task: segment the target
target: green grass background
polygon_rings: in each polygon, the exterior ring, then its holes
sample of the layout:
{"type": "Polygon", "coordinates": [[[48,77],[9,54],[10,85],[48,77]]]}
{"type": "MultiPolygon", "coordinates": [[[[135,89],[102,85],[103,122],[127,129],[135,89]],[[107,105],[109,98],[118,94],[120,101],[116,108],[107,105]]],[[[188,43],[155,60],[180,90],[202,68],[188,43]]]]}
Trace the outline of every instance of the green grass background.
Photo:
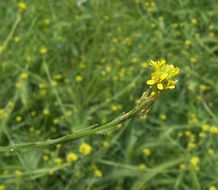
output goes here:
{"type": "Polygon", "coordinates": [[[148,88],[146,81],[149,77],[150,69],[145,66],[148,61],[164,58],[169,63],[180,67],[181,71],[178,80],[178,84],[175,90],[163,93],[150,110],[146,117],[127,122],[111,133],[87,137],[69,144],[42,150],[35,150],[20,152],[0,153],[0,184],[4,185],[6,190],[30,190],[34,189],[47,190],[155,190],[208,190],[211,185],[218,186],[218,146],[217,134],[206,133],[206,138],[200,138],[199,134],[203,125],[207,124],[218,128],[217,116],[218,112],[218,58],[218,0],[210,0],[86,0],[80,6],[79,0],[29,0],[23,1],[27,7],[25,11],[20,12],[17,5],[20,1],[12,0],[0,0],[0,142],[1,146],[24,142],[44,140],[50,138],[56,138],[97,123],[102,124],[131,109],[144,91],[148,88]],[[84,142],[90,144],[94,150],[90,155],[84,156],[79,153],[79,145],[84,142]],[[68,152],[75,152],[80,158],[70,166],[66,164],[65,157],[68,152]],[[198,172],[189,166],[189,159],[197,155],[200,159],[198,172]],[[103,177],[96,177],[93,172],[97,168],[102,171],[103,177]],[[143,148],[150,148],[151,155],[147,157],[143,155],[143,148]],[[58,167],[55,162],[55,158],[61,158],[63,163],[58,167]],[[26,79],[22,79],[18,76],[24,72],[30,76],[26,79]],[[39,52],[42,47],[47,48],[47,53],[43,55],[39,52]],[[196,147],[190,150],[187,146],[191,141],[196,147]],[[184,163],[187,167],[183,170],[179,169],[179,165],[184,163]]]}

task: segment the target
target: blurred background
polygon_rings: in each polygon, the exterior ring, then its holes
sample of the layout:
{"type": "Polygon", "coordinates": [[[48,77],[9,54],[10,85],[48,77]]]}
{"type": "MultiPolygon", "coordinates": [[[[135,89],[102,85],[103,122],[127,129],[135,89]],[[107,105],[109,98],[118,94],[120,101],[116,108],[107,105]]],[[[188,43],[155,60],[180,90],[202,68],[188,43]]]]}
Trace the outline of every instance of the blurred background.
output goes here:
{"type": "Polygon", "coordinates": [[[0,152],[0,190],[100,190],[216,190],[218,186],[218,122],[217,118],[218,108],[218,60],[218,0],[75,0],[22,0],[0,0],[0,7],[0,146],[26,142],[41,141],[62,136],[95,124],[103,124],[133,108],[142,94],[148,87],[146,83],[151,72],[147,64],[149,60],[165,59],[167,63],[180,67],[181,71],[176,89],[164,93],[155,103],[145,117],[130,120],[119,126],[114,131],[80,139],[68,144],[62,144],[45,149],[37,150],[0,152]]]}

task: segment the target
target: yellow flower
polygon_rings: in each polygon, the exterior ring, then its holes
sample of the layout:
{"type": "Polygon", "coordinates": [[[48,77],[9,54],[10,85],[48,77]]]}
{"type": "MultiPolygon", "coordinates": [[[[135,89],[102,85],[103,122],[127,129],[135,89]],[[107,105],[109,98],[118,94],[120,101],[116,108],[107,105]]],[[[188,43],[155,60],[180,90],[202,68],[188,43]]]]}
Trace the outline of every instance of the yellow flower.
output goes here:
{"type": "Polygon", "coordinates": [[[18,115],[18,117],[17,115],[15,119],[18,123],[19,122],[22,120],[22,117],[18,115]]]}
{"type": "Polygon", "coordinates": [[[167,118],[166,114],[160,114],[159,118],[163,121],[165,121],[167,118]]]}
{"type": "Polygon", "coordinates": [[[14,38],[14,42],[17,43],[21,42],[20,41],[20,37],[19,36],[15,36],[14,38]]]}
{"type": "Polygon", "coordinates": [[[54,80],[53,81],[52,79],[51,84],[52,87],[56,87],[58,84],[58,82],[54,80]]]}
{"type": "Polygon", "coordinates": [[[189,142],[188,145],[188,149],[191,150],[195,149],[196,148],[196,144],[192,142],[189,142]]]}
{"type": "Polygon", "coordinates": [[[213,134],[218,134],[218,128],[214,126],[213,125],[210,129],[210,133],[213,134]]]}
{"type": "Polygon", "coordinates": [[[103,141],[103,147],[106,149],[110,147],[110,143],[107,141],[103,141]]]}
{"type": "Polygon", "coordinates": [[[78,75],[77,75],[75,79],[76,82],[81,82],[83,80],[82,76],[78,75]]]}
{"type": "Polygon", "coordinates": [[[209,190],[217,190],[217,188],[213,185],[209,187],[209,190]]]}
{"type": "Polygon", "coordinates": [[[186,168],[186,164],[183,163],[179,165],[179,169],[181,172],[185,170],[186,168]]]}
{"type": "Polygon", "coordinates": [[[48,109],[44,109],[43,111],[43,115],[47,116],[51,113],[50,112],[48,109]]]}
{"type": "Polygon", "coordinates": [[[215,151],[213,149],[209,149],[208,152],[209,155],[211,155],[215,154],[215,151]]]}
{"type": "Polygon", "coordinates": [[[48,18],[44,19],[43,23],[46,25],[49,25],[50,24],[50,20],[51,19],[48,18]]]}
{"type": "Polygon", "coordinates": [[[86,156],[87,155],[88,155],[92,152],[92,148],[89,144],[85,143],[82,143],[79,147],[79,152],[86,156]]]}
{"type": "Polygon", "coordinates": [[[139,164],[138,168],[141,170],[145,170],[146,169],[146,165],[144,163],[140,163],[142,164],[139,164]]]}
{"type": "Polygon", "coordinates": [[[151,150],[148,148],[144,148],[143,151],[144,156],[146,156],[146,157],[151,155],[151,150]]]}
{"type": "Polygon", "coordinates": [[[0,190],[5,190],[5,186],[4,185],[0,185],[0,190]]]}
{"type": "Polygon", "coordinates": [[[22,73],[18,76],[22,79],[27,79],[29,75],[27,75],[29,74],[24,72],[22,73]]]}
{"type": "Polygon", "coordinates": [[[191,158],[189,162],[190,162],[191,166],[196,170],[198,170],[199,166],[200,158],[196,156],[195,156],[191,158]]]}
{"type": "Polygon", "coordinates": [[[165,60],[161,60],[159,61],[151,61],[149,64],[154,68],[154,72],[151,75],[151,77],[148,81],[147,79],[147,84],[151,86],[157,85],[156,86],[157,90],[173,89],[175,88],[176,82],[177,81],[173,80],[174,77],[179,74],[180,70],[178,67],[174,67],[174,65],[168,64],[166,64],[165,60]]]}
{"type": "Polygon", "coordinates": [[[23,86],[24,85],[20,82],[16,82],[15,85],[16,89],[21,89],[23,86]]]}
{"type": "Polygon", "coordinates": [[[199,135],[199,137],[203,139],[204,138],[206,138],[207,134],[204,132],[200,132],[199,135]]]}
{"type": "Polygon", "coordinates": [[[185,44],[188,48],[189,47],[192,45],[192,42],[189,40],[185,40],[185,44]]]}
{"type": "Polygon", "coordinates": [[[95,169],[94,171],[94,175],[97,177],[102,177],[103,175],[102,171],[98,169],[95,169]]]}
{"type": "Polygon", "coordinates": [[[27,5],[23,2],[19,2],[17,6],[20,11],[25,11],[27,7],[27,5]]]}
{"type": "Polygon", "coordinates": [[[44,55],[45,54],[46,54],[48,50],[47,49],[46,47],[41,47],[40,50],[40,54],[44,55]]]}
{"type": "Polygon", "coordinates": [[[192,18],[191,21],[192,25],[196,25],[197,24],[197,20],[194,18],[192,18]]]}
{"type": "Polygon", "coordinates": [[[17,177],[21,177],[23,174],[20,170],[16,170],[15,173],[16,178],[17,177]]]}
{"type": "Polygon", "coordinates": [[[202,124],[202,131],[205,132],[211,131],[210,130],[210,126],[208,124],[204,124],[203,126],[202,124]]]}
{"type": "Polygon", "coordinates": [[[54,162],[57,166],[61,166],[62,162],[62,159],[60,158],[56,158],[55,157],[54,162]]]}
{"type": "Polygon", "coordinates": [[[39,83],[38,85],[39,89],[46,89],[47,87],[48,86],[44,83],[39,83]]]}
{"type": "Polygon", "coordinates": [[[68,153],[66,157],[67,163],[71,164],[72,163],[78,159],[78,155],[72,152],[71,152],[69,153],[68,153]]]}

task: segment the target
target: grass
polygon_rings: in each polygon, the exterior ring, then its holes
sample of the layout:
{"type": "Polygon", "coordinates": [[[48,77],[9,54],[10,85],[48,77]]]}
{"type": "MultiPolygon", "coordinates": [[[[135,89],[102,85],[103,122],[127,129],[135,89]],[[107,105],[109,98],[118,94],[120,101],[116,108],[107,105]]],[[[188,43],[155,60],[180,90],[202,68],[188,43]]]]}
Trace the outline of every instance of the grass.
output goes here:
{"type": "Polygon", "coordinates": [[[0,93],[0,146],[4,146],[61,137],[95,124],[103,125],[119,115],[132,109],[147,87],[146,83],[151,72],[146,63],[150,60],[154,60],[164,58],[168,62],[180,67],[181,71],[176,89],[163,94],[154,104],[146,116],[125,122],[112,132],[83,138],[71,143],[53,146],[48,149],[6,152],[0,154],[0,190],[23,190],[40,189],[52,190],[57,189],[74,190],[120,190],[124,189],[137,190],[151,189],[166,190],[170,189],[181,190],[216,190],[211,187],[218,187],[218,156],[217,147],[218,143],[217,96],[218,91],[217,64],[218,43],[217,39],[218,1],[214,0],[155,0],[151,1],[139,0],[88,0],[81,4],[74,0],[46,1],[39,0],[23,1],[26,5],[26,9],[18,8],[19,1],[13,0],[0,0],[0,80],[1,84],[0,93]],[[72,156],[70,160],[65,158],[71,153],[75,153],[78,157],[72,156]],[[85,144],[86,149],[80,149],[85,144]]]}

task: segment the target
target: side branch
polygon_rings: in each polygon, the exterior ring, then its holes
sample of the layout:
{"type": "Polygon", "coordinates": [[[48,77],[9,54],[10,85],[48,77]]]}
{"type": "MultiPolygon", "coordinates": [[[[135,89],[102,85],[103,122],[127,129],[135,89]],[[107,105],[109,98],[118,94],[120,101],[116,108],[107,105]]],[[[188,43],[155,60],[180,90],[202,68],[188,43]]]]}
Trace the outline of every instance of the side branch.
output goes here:
{"type": "Polygon", "coordinates": [[[0,146],[0,152],[16,151],[23,150],[34,149],[41,148],[45,148],[54,145],[61,144],[65,144],[84,137],[93,135],[98,134],[103,134],[111,130],[112,130],[118,125],[132,118],[134,118],[140,114],[143,110],[148,110],[148,109],[153,103],[157,97],[158,96],[149,96],[141,102],[134,108],[128,112],[116,118],[110,122],[101,126],[94,128],[89,129],[80,131],[77,131],[71,134],[63,136],[59,138],[54,139],[50,139],[43,141],[24,143],[11,145],[9,146],[0,146]]]}

